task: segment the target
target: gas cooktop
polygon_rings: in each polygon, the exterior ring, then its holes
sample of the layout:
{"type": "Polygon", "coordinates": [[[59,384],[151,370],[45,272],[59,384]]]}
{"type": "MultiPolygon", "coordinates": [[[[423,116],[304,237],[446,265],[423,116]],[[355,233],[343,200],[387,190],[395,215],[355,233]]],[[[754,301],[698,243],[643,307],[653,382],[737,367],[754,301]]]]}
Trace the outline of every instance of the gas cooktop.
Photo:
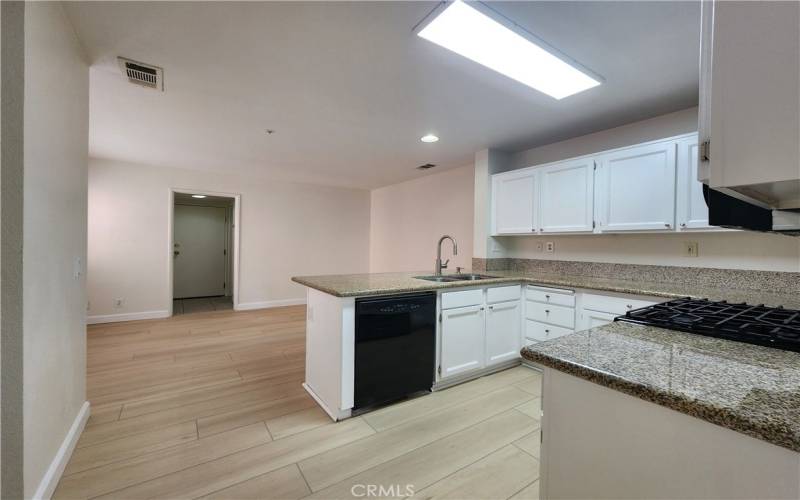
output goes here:
{"type": "Polygon", "coordinates": [[[624,316],[619,316],[614,320],[653,326],[781,349],[800,352],[800,310],[768,307],[761,305],[749,305],[745,303],[729,303],[725,301],[712,301],[704,299],[681,298],[667,302],[645,307],[627,312],[624,316]]]}

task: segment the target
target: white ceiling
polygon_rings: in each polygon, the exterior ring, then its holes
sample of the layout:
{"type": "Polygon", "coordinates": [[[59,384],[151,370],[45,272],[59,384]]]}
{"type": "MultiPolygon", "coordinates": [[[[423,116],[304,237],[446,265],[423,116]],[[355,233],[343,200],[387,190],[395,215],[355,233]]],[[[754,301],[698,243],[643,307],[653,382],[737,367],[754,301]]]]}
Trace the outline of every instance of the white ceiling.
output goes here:
{"type": "Polygon", "coordinates": [[[77,2],[65,8],[92,63],[90,99],[90,153],[94,156],[158,165],[257,175],[270,178],[336,185],[371,188],[425,175],[414,167],[429,162],[440,165],[428,173],[471,163],[474,152],[489,147],[516,151],[697,105],[699,2],[496,2],[491,6],[605,78],[605,84],[559,102],[413,35],[412,28],[437,4],[433,2],[288,2],[284,3],[178,2],[77,2]],[[131,85],[121,76],[116,59],[119,55],[164,67],[165,93],[131,85]],[[418,139],[430,131],[442,137],[437,144],[424,144],[418,139]]]}

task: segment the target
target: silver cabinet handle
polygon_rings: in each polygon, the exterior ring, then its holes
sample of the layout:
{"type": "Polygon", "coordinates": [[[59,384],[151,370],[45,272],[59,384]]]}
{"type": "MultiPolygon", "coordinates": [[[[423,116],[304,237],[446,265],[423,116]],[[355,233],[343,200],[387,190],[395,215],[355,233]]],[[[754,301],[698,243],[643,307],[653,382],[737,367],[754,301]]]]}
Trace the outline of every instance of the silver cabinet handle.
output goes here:
{"type": "Polygon", "coordinates": [[[550,333],[550,331],[551,330],[547,329],[546,328],[545,333],[550,333]]]}
{"type": "Polygon", "coordinates": [[[669,228],[670,226],[671,228],[671,224],[667,223],[665,223],[665,227],[669,228]]]}
{"type": "Polygon", "coordinates": [[[493,307],[495,306],[491,305],[489,307],[490,310],[493,310],[493,307]]]}
{"type": "Polygon", "coordinates": [[[550,299],[550,295],[548,294],[546,294],[545,297],[549,300],[550,299]]]}
{"type": "Polygon", "coordinates": [[[632,309],[632,305],[631,304],[627,304],[626,306],[628,309],[632,309]]]}
{"type": "Polygon", "coordinates": [[[545,310],[545,313],[548,314],[550,313],[550,310],[545,310]]]}
{"type": "Polygon", "coordinates": [[[688,225],[685,223],[681,223],[680,225],[681,227],[685,227],[688,225]]]}

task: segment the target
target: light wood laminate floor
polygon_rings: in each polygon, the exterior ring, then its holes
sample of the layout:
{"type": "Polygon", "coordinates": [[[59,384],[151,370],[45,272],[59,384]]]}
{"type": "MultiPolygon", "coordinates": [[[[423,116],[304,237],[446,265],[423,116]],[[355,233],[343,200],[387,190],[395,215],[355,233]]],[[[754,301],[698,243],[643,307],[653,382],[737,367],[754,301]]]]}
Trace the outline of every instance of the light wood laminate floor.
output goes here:
{"type": "Polygon", "coordinates": [[[178,498],[275,499],[381,497],[513,499],[538,498],[540,377],[536,372],[522,366],[333,424],[301,387],[304,376],[305,308],[301,306],[243,312],[224,311],[183,315],[166,319],[89,326],[87,391],[93,412],[55,493],[55,498],[178,498]]]}

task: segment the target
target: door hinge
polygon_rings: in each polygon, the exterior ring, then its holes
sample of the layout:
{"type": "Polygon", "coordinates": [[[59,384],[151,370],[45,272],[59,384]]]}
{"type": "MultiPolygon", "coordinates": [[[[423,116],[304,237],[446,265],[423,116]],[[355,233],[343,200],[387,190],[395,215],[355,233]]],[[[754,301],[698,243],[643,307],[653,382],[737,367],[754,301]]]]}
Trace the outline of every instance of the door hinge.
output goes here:
{"type": "Polygon", "coordinates": [[[226,282],[223,282],[223,288],[226,288],[226,282]]]}
{"type": "Polygon", "coordinates": [[[437,369],[438,374],[441,375],[442,371],[441,366],[440,364],[437,369]]]}
{"type": "Polygon", "coordinates": [[[440,311],[439,315],[439,319],[438,319],[441,324],[442,320],[442,314],[440,311]]]}
{"type": "Polygon", "coordinates": [[[597,163],[595,160],[593,163],[593,170],[597,171],[596,170],[597,168],[597,163]]]}
{"type": "Polygon", "coordinates": [[[592,228],[595,229],[596,227],[596,222],[593,220],[592,224],[592,228]]]}
{"type": "Polygon", "coordinates": [[[223,251],[223,255],[227,255],[227,249],[224,249],[223,251]]]}
{"type": "Polygon", "coordinates": [[[702,142],[700,146],[700,161],[709,161],[710,159],[710,140],[709,140],[702,142]]]}

